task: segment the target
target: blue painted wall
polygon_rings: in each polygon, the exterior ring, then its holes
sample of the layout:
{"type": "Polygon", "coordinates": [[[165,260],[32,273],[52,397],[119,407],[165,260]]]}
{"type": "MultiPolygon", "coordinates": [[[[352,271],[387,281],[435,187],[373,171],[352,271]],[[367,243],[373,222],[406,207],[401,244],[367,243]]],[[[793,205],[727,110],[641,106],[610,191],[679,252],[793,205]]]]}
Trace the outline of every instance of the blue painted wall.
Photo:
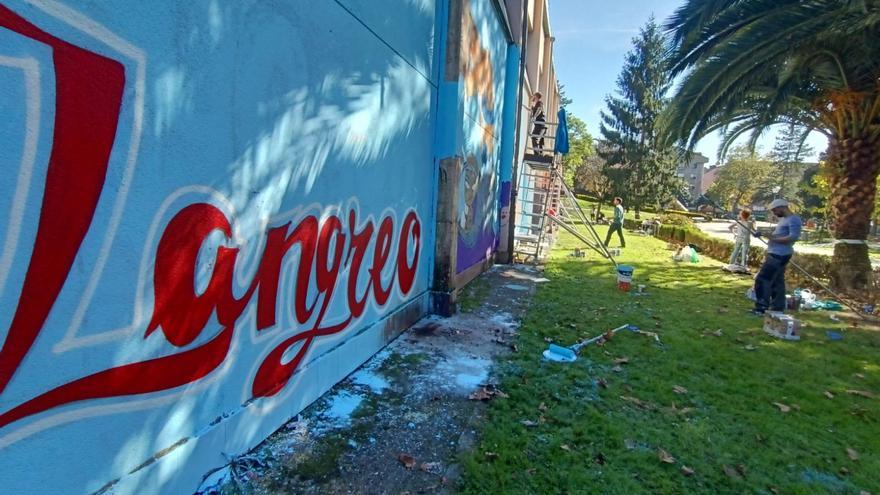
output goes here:
{"type": "MultiPolygon", "coordinates": [[[[436,178],[433,140],[438,81],[435,27],[444,3],[427,0],[343,0],[312,3],[305,9],[301,2],[135,1],[74,2],[0,1],[0,143],[0,213],[0,339],[3,343],[0,401],[0,485],[6,493],[89,493],[117,479],[115,493],[190,493],[209,469],[226,463],[222,455],[246,452],[384,345],[383,331],[396,314],[425,314],[432,261],[436,178]],[[366,242],[359,271],[345,255],[330,277],[309,260],[303,243],[291,246],[278,266],[266,265],[269,230],[289,235],[312,218],[325,233],[324,252],[358,252],[357,242],[366,242]],[[189,282],[190,309],[207,299],[223,310],[207,312],[204,325],[160,299],[189,282]],[[85,231],[51,227],[53,213],[84,210],[85,231]],[[295,375],[263,374],[280,348],[285,362],[303,351],[295,375]],[[53,174],[81,172],[107,166],[98,183],[54,182],[53,174]],[[335,332],[285,345],[285,341],[310,330],[334,327],[335,332]],[[357,298],[366,291],[366,305],[355,317],[348,294],[352,285],[357,298]],[[400,265],[415,264],[412,287],[404,287],[400,265]],[[57,293],[34,276],[46,272],[59,279],[57,293]],[[109,133],[98,133],[96,122],[111,115],[115,122],[109,133]],[[368,268],[375,262],[384,267],[380,281],[368,280],[368,268]],[[101,160],[97,135],[109,136],[109,155],[101,160]],[[302,321],[294,300],[318,308],[302,321]],[[193,267],[181,262],[192,241],[196,247],[193,267]],[[216,280],[228,282],[229,298],[214,291],[216,280]],[[269,377],[278,388],[257,390],[260,377],[269,377]],[[277,294],[270,293],[271,267],[279,274],[277,294]],[[383,217],[393,223],[389,238],[379,232],[383,217]],[[37,255],[39,239],[49,240],[43,258],[37,255]],[[195,233],[206,224],[215,226],[203,239],[195,233]],[[118,96],[98,89],[120,83],[118,96]],[[168,366],[149,368],[153,359],[168,359],[168,366]],[[180,222],[196,207],[195,222],[180,222]],[[65,264],[59,245],[74,256],[65,264]],[[194,361],[187,352],[210,352],[194,361]],[[42,322],[37,306],[49,304],[42,322]],[[157,462],[144,463],[171,447],[157,462]],[[167,265],[156,262],[164,248],[167,265]]],[[[487,0],[473,0],[473,13],[484,46],[492,55],[494,106],[476,97],[469,108],[465,154],[477,157],[478,184],[475,250],[495,232],[498,146],[487,152],[479,128],[497,124],[502,110],[504,46],[487,0]]]]}
{"type": "Polygon", "coordinates": [[[456,270],[459,273],[491,256],[496,249],[499,238],[499,204],[503,116],[504,111],[508,44],[499,18],[491,0],[471,0],[463,2],[461,95],[463,107],[463,117],[458,141],[463,162],[463,167],[459,193],[459,228],[456,270]]]}

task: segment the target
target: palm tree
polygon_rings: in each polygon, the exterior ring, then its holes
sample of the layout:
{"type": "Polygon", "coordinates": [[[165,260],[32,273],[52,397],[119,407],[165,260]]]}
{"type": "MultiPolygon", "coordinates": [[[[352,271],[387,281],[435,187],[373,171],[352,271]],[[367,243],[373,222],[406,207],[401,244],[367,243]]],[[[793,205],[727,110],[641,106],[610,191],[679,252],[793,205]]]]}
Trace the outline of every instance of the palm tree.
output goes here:
{"type": "Polygon", "coordinates": [[[880,0],[686,0],[667,23],[672,39],[671,55],[674,73],[683,77],[664,120],[671,138],[682,141],[689,150],[705,135],[720,129],[723,133],[722,152],[738,137],[751,133],[752,147],[762,132],[774,124],[794,124],[802,129],[801,144],[813,130],[829,138],[827,156],[832,172],[829,212],[837,242],[832,263],[832,284],[842,288],[865,288],[871,271],[866,240],[875,197],[880,157],[880,0]]]}

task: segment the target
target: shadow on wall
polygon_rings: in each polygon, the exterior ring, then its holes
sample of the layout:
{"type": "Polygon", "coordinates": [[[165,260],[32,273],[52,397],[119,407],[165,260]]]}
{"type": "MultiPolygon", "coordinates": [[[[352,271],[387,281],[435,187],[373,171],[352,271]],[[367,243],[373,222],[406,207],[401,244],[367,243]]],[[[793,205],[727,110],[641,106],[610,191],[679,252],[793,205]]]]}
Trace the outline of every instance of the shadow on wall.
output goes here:
{"type": "MultiPolygon", "coordinates": [[[[293,415],[298,404],[290,398],[302,387],[325,387],[302,384],[299,375],[283,390],[256,390],[252,381],[266,353],[291,337],[276,330],[259,334],[263,305],[248,296],[270,245],[266,229],[283,226],[287,236],[300,227],[319,255],[309,256],[301,243],[278,257],[278,293],[264,294],[274,327],[336,329],[336,336],[315,335],[314,345],[295,342],[274,358],[304,364],[349,336],[345,331],[371,322],[426,286],[425,278],[414,273],[419,247],[427,242],[416,226],[430,217],[433,182],[431,162],[431,39],[416,45],[403,34],[393,50],[365,29],[356,17],[359,2],[339,2],[304,13],[295,5],[262,4],[226,6],[214,0],[183,15],[163,22],[192,29],[185,37],[156,40],[148,49],[146,122],[137,169],[131,177],[110,169],[108,181],[131,181],[130,199],[122,204],[122,220],[133,219],[121,247],[113,243],[112,222],[97,216],[81,254],[104,250],[92,237],[110,239],[104,259],[80,282],[89,301],[66,336],[67,327],[46,327],[38,346],[80,336],[80,324],[92,329],[81,333],[87,343],[72,345],[53,358],[66,363],[30,384],[33,361],[53,359],[50,351],[37,346],[11,379],[0,410],[0,450],[25,453],[32,434],[52,429],[50,443],[83,448],[83,459],[68,464],[78,477],[90,476],[89,490],[98,490],[108,481],[140,471],[158,457],[177,450],[175,461],[159,470],[160,484],[173,478],[203,434],[242,410],[255,395],[275,395],[260,407],[266,424],[252,420],[242,429],[225,431],[225,447],[235,452],[252,445],[280,424],[277,417],[293,415]],[[202,305],[178,320],[179,340],[160,323],[154,291],[163,229],[196,203],[204,203],[193,223],[181,224],[180,239],[205,238],[204,246],[170,242],[166,256],[177,276],[167,290],[172,294],[187,292],[202,297],[220,290],[212,284],[225,269],[232,284],[226,306],[231,314],[202,305]],[[129,325],[102,333],[94,327],[125,318],[98,306],[105,292],[135,292],[129,325]],[[346,295],[346,282],[364,299],[358,315],[346,295]],[[190,280],[179,277],[187,254],[196,260],[190,280]],[[142,257],[114,256],[119,250],[144,245],[142,257]],[[182,358],[165,369],[150,360],[175,354],[182,358]],[[114,447],[105,460],[90,458],[101,447],[114,447]],[[137,363],[151,363],[127,374],[119,371],[137,363]],[[75,423],[93,429],[86,434],[76,431],[75,423]],[[107,279],[124,281],[123,285],[105,284],[107,279]],[[77,381],[101,375],[100,381],[77,381]],[[354,268],[349,257],[363,264],[354,268]]],[[[413,0],[394,6],[394,16],[433,26],[433,1],[413,0]]],[[[130,87],[122,105],[126,115],[133,113],[130,87]]],[[[380,37],[388,26],[370,26],[380,37]]],[[[135,79],[126,65],[127,85],[135,79]]],[[[40,453],[30,452],[27,457],[39,462],[40,453]]]]}

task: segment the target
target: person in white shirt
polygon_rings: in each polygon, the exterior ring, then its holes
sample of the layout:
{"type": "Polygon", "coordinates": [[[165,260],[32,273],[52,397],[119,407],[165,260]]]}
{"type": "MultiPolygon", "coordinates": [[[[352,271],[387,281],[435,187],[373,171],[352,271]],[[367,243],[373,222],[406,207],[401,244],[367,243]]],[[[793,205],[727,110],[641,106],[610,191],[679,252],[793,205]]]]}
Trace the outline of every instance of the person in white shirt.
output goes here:
{"type": "Polygon", "coordinates": [[[730,226],[729,230],[735,234],[735,242],[733,251],[730,260],[730,265],[744,268],[748,267],[748,260],[750,245],[750,241],[754,227],[754,222],[751,218],[751,212],[748,210],[742,210],[739,216],[739,220],[730,226]]]}

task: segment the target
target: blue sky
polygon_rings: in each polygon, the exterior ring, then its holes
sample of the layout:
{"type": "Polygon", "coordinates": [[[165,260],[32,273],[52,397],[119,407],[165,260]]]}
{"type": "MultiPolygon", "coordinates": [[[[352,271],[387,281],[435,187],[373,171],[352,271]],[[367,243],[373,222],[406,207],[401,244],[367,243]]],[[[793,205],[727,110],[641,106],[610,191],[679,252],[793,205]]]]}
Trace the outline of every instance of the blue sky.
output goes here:
{"type": "MultiPolygon", "coordinates": [[[[599,137],[599,113],[604,107],[604,96],[616,90],[615,82],[622,66],[625,53],[631,49],[631,41],[653,13],[659,22],[663,23],[683,1],[676,0],[550,0],[551,28],[556,39],[554,50],[555,65],[560,82],[564,84],[566,93],[574,102],[566,109],[586,122],[589,130],[594,137],[599,137]]],[[[717,162],[718,136],[708,136],[699,143],[697,150],[710,158],[710,165],[717,162]]],[[[823,136],[814,133],[808,141],[816,152],[809,160],[815,160],[817,154],[825,149],[827,142],[823,136]]],[[[773,146],[775,132],[771,131],[758,142],[761,151],[769,151],[773,146]]]]}

